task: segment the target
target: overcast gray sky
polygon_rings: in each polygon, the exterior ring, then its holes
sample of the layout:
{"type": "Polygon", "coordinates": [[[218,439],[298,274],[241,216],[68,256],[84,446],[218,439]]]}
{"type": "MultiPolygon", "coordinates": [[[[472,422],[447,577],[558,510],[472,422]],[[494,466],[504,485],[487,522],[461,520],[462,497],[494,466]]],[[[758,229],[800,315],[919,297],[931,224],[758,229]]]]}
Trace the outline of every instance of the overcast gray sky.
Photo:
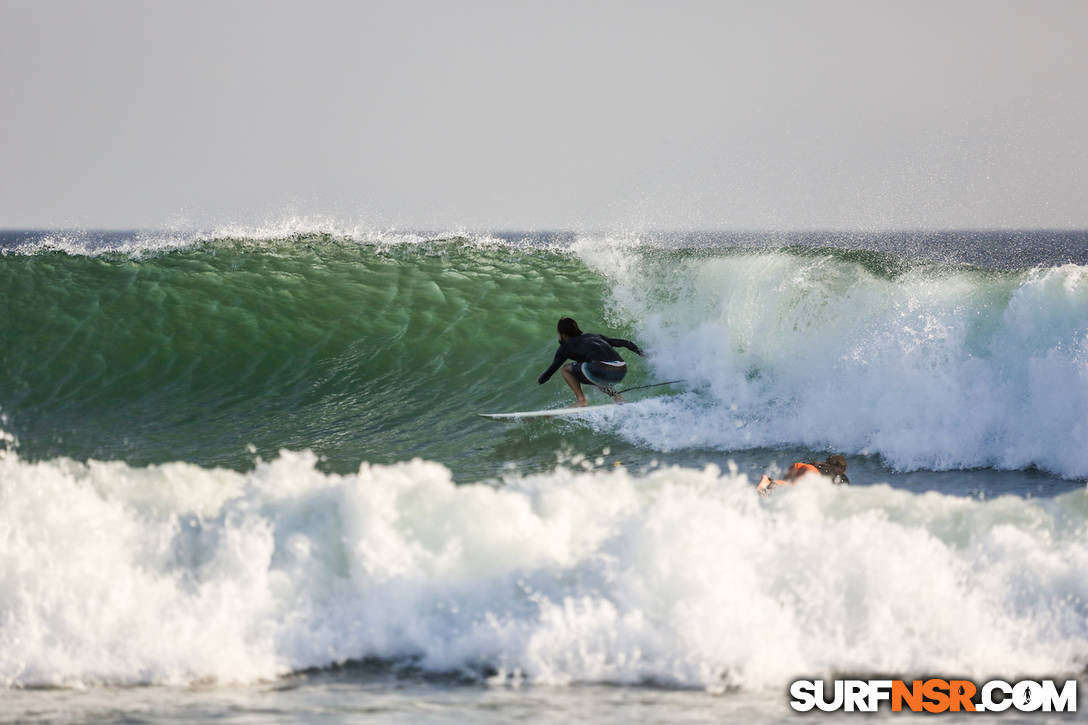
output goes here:
{"type": "Polygon", "coordinates": [[[0,227],[126,227],[268,221],[288,214],[329,215],[355,223],[427,229],[711,229],[1088,227],[1088,2],[921,1],[875,2],[38,2],[0,0],[0,227]]]}

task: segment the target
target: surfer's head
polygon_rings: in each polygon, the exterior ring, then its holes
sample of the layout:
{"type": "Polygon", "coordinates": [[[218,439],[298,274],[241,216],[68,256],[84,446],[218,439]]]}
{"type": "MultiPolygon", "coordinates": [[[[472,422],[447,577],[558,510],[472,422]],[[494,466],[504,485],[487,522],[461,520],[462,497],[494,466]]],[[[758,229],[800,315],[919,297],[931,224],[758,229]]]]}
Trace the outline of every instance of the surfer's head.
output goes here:
{"type": "Polygon", "coordinates": [[[838,475],[842,475],[845,474],[847,467],[846,459],[840,455],[836,454],[829,456],[826,460],[827,465],[838,475]]]}
{"type": "Polygon", "coordinates": [[[561,340],[576,337],[583,334],[575,320],[568,317],[560,318],[557,325],[557,330],[561,340]]]}

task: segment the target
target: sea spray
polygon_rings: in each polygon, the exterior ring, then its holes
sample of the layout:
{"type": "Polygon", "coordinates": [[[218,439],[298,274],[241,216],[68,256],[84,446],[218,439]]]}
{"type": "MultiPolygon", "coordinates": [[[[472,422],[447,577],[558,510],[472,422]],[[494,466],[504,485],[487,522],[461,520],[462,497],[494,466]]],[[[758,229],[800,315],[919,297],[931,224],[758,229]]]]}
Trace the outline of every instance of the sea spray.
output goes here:
{"type": "Polygon", "coordinates": [[[701,394],[662,402],[651,416],[632,416],[617,423],[616,431],[641,445],[661,448],[708,447],[729,450],[796,445],[856,453],[874,453],[899,470],[983,467],[1018,469],[1036,466],[1072,479],[1088,476],[1088,267],[1072,265],[1015,272],[898,264],[880,255],[861,256],[830,251],[705,251],[683,254],[629,244],[609,245],[584,241],[574,247],[578,256],[610,282],[614,320],[639,330],[658,376],[687,379],[701,394]]]}

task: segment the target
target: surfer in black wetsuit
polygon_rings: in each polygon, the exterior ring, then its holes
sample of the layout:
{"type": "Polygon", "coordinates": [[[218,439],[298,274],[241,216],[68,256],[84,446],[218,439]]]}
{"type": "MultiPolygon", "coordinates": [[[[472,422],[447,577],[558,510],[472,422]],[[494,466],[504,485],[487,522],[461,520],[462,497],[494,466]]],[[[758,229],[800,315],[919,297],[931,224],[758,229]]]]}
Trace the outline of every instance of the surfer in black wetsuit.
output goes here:
{"type": "Polygon", "coordinates": [[[642,357],[642,351],[637,345],[629,340],[582,332],[574,319],[566,317],[558,321],[559,346],[552,363],[537,379],[538,384],[543,384],[569,359],[575,361],[561,369],[563,377],[576,395],[576,406],[587,406],[587,401],[581,388],[582,384],[594,385],[610,396],[617,403],[625,402],[615,390],[615,386],[626,376],[627,366],[613,346],[626,347],[642,357]]]}

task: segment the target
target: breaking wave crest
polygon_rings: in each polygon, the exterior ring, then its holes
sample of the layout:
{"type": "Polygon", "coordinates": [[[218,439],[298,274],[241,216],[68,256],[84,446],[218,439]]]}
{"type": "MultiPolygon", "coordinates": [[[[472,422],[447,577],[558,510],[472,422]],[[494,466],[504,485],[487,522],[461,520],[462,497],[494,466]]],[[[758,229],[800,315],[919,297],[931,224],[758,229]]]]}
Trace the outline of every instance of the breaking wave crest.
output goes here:
{"type": "Polygon", "coordinates": [[[625,416],[617,429],[631,440],[659,448],[708,447],[730,450],[761,446],[797,445],[878,455],[899,470],[987,467],[1010,469],[1038,467],[1072,479],[1088,477],[1088,267],[1071,264],[1013,272],[929,265],[908,265],[886,255],[822,250],[797,250],[663,254],[660,250],[587,243],[575,249],[591,269],[608,279],[616,319],[638,330],[652,353],[653,368],[665,379],[686,378],[699,393],[656,402],[643,416],[625,416]]]}

